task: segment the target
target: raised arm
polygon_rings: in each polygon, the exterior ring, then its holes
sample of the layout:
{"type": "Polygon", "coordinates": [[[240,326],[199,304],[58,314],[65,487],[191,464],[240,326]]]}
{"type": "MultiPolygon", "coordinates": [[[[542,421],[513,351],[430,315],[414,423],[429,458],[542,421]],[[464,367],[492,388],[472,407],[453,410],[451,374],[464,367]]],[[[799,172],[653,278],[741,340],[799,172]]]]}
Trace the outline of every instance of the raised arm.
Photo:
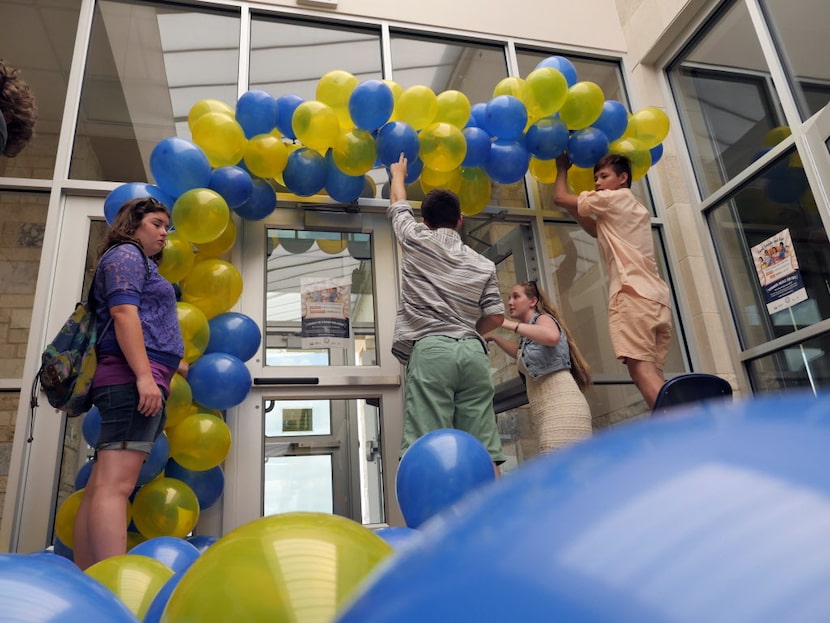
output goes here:
{"type": "Polygon", "coordinates": [[[407,199],[406,192],[406,186],[405,182],[407,173],[407,159],[402,151],[398,162],[394,163],[390,166],[390,205],[399,201],[407,199]]]}
{"type": "Polygon", "coordinates": [[[557,158],[557,175],[554,187],[554,202],[561,207],[567,210],[570,215],[574,218],[583,229],[593,237],[597,236],[595,219],[589,216],[581,216],[578,211],[578,196],[571,191],[568,186],[568,171],[572,164],[565,153],[564,153],[557,158]]]}

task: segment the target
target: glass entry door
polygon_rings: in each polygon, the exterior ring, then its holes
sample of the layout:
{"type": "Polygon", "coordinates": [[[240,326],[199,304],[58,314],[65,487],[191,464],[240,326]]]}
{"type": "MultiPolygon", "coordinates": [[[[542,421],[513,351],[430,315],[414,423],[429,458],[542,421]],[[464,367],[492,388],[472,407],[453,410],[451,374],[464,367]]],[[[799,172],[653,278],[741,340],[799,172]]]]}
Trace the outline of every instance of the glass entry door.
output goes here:
{"type": "Polygon", "coordinates": [[[226,520],[233,525],[259,516],[298,510],[334,513],[365,523],[389,522],[398,513],[394,498],[394,474],[399,452],[402,411],[400,364],[391,356],[391,340],[397,304],[393,235],[385,214],[350,214],[320,210],[277,210],[267,221],[244,223],[240,262],[244,283],[241,311],[258,321],[264,333],[261,354],[248,362],[254,386],[239,410],[228,468],[241,481],[259,483],[259,487],[242,487],[229,494],[226,487],[226,520]]]}

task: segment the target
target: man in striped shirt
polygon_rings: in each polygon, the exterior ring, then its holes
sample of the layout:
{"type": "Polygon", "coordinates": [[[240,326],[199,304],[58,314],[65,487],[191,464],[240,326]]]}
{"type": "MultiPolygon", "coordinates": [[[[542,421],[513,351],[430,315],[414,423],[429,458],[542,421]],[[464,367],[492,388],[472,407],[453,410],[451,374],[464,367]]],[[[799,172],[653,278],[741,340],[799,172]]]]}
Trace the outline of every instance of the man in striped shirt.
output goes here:
{"type": "Polygon", "coordinates": [[[391,165],[390,204],[387,212],[400,245],[402,258],[401,299],[398,311],[392,352],[400,362],[406,365],[405,410],[402,451],[427,432],[438,429],[455,428],[476,436],[488,450],[494,463],[499,464],[504,461],[493,405],[493,387],[486,344],[481,336],[501,326],[504,319],[504,305],[499,291],[495,264],[463,243],[458,232],[463,222],[458,197],[448,190],[438,189],[428,192],[422,203],[423,224],[416,221],[411,207],[406,200],[407,159],[401,154],[399,161],[391,165]]]}

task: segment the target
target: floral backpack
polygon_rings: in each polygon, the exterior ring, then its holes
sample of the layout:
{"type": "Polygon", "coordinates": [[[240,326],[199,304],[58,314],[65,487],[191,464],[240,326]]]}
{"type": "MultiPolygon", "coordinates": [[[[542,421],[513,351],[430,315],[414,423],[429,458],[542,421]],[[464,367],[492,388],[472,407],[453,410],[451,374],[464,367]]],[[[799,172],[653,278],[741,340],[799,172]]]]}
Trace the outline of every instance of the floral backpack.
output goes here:
{"type": "MultiPolygon", "coordinates": [[[[40,381],[41,386],[51,406],[63,412],[70,417],[81,415],[91,408],[91,387],[97,364],[96,346],[98,339],[95,309],[95,298],[91,287],[87,301],[79,302],[54,339],[46,346],[41,356],[41,366],[36,379],[40,381]]],[[[142,250],[148,277],[150,273],[149,263],[142,250]]],[[[112,322],[111,318],[102,332],[106,333],[112,322]]]]}

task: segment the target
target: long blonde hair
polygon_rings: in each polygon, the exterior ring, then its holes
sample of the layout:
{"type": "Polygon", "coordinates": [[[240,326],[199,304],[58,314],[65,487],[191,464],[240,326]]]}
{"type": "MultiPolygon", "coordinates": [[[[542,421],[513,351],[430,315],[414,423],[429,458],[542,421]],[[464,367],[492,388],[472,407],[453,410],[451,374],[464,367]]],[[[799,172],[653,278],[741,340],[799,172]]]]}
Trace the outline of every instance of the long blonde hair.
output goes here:
{"type": "Polygon", "coordinates": [[[585,391],[591,384],[590,367],[579,349],[566,325],[563,321],[559,312],[547,296],[537,285],[535,281],[524,281],[517,284],[521,287],[528,298],[537,298],[538,302],[536,308],[538,312],[550,315],[555,319],[568,341],[571,361],[571,372],[580,390],[585,391]]]}

